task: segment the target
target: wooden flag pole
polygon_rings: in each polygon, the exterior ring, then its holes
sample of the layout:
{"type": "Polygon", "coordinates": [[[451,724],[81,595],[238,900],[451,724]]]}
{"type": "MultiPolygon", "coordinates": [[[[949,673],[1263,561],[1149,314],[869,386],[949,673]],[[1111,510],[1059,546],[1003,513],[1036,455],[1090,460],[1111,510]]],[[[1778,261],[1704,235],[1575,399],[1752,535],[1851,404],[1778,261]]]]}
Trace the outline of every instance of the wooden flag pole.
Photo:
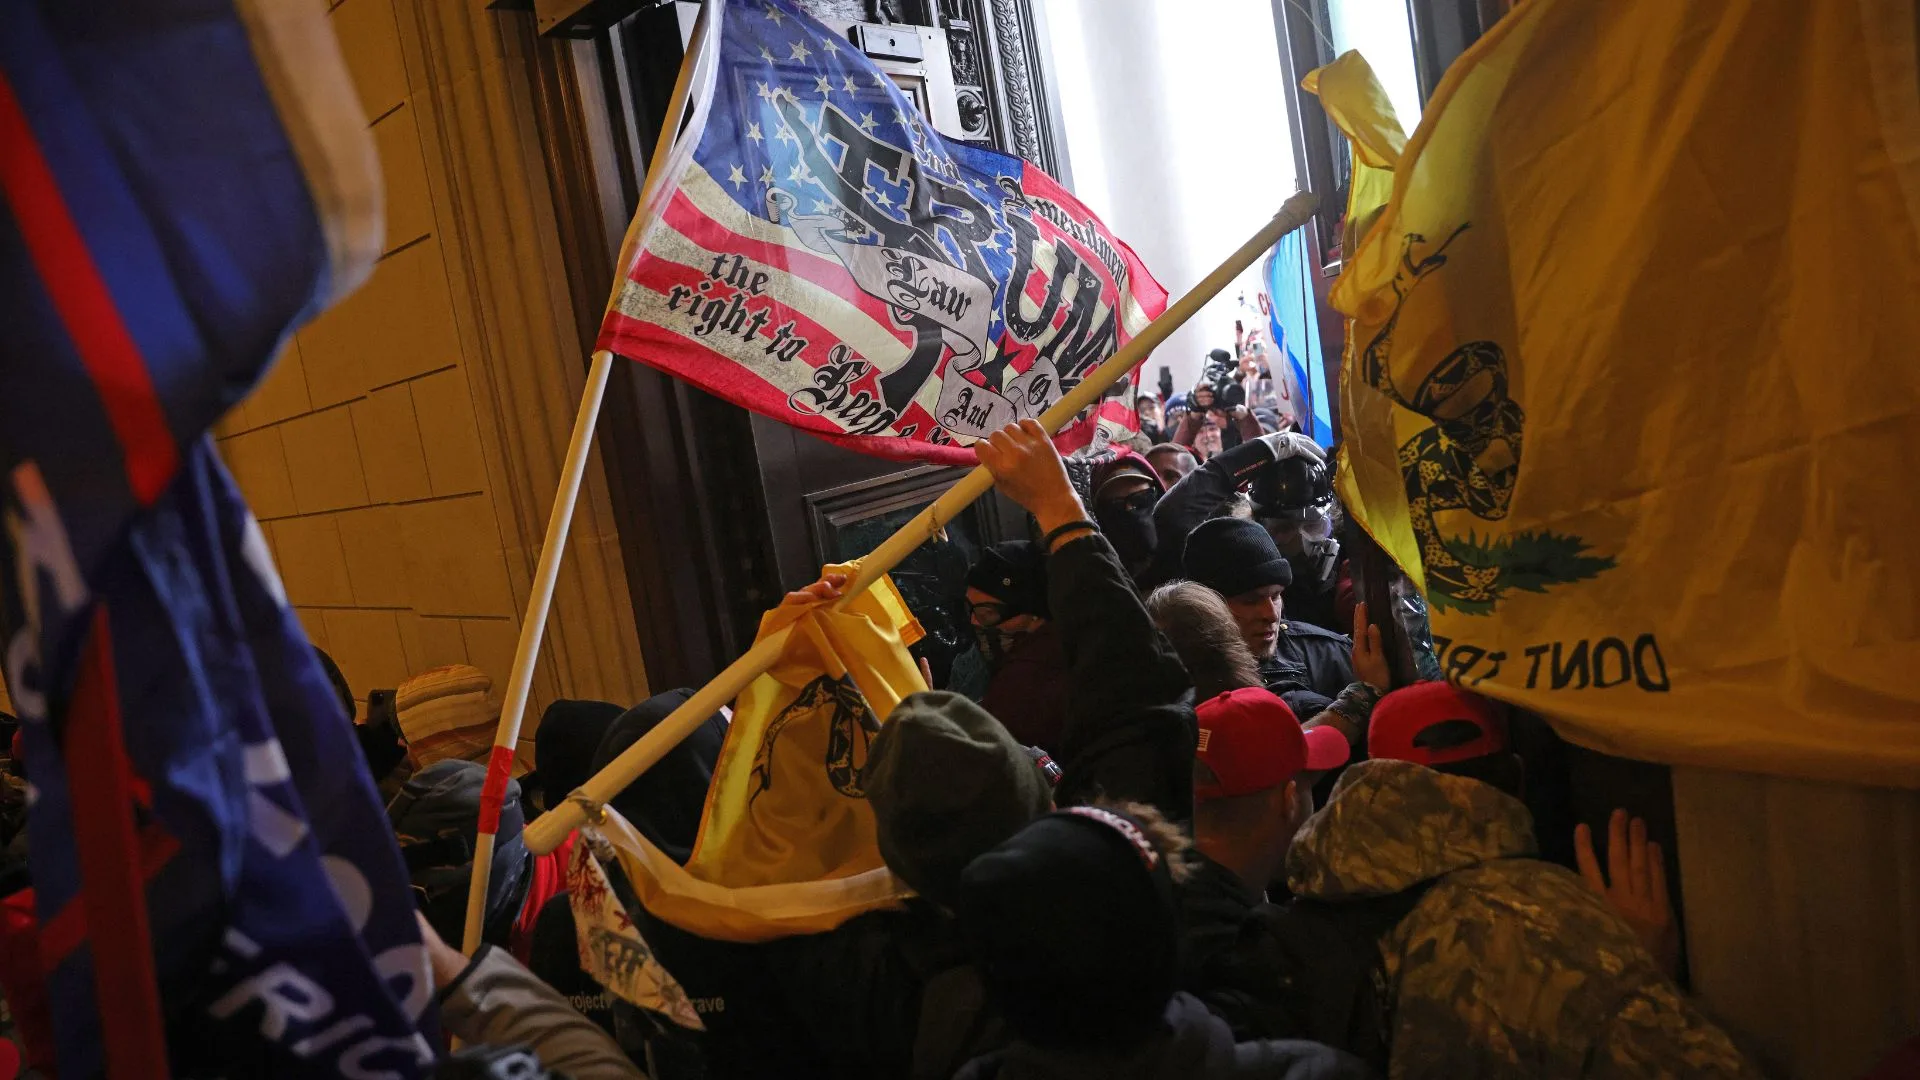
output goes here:
{"type": "MultiPolygon", "coordinates": [[[[497,824],[508,780],[563,554],[614,357],[609,350],[594,351],[535,572],[499,722],[497,726],[482,799],[461,949],[471,957],[481,944],[497,824]]],[[[643,213],[664,180],[665,168],[688,104],[694,70],[706,38],[709,5],[701,5],[649,164],[639,205],[643,213]]],[[[618,298],[639,224],[637,215],[617,262],[612,297],[618,298]]]]}
{"type": "MultiPolygon", "coordinates": [[[[1287,234],[1308,221],[1318,203],[1312,193],[1299,193],[1288,199],[1274,217],[1218,267],[1039,417],[1050,435],[1091,405],[1170,335],[1287,234]]],[[[779,659],[789,631],[783,630],[761,640],[583,785],[580,791],[590,803],[603,806],[779,659]]],[[[971,472],[867,555],[837,604],[842,606],[885,575],[918,546],[929,539],[994,484],[990,472],[982,465],[971,472]]],[[[587,819],[580,802],[570,798],[532,822],[525,832],[526,844],[535,855],[550,852],[587,819]]]]}
{"type": "Polygon", "coordinates": [[[470,956],[478,949],[485,920],[485,906],[498,821],[526,704],[557,577],[600,408],[615,357],[608,350],[595,351],[576,419],[573,436],[562,469],[558,492],[551,511],[526,610],[488,768],[488,777],[483,793],[461,950],[470,956]]]}

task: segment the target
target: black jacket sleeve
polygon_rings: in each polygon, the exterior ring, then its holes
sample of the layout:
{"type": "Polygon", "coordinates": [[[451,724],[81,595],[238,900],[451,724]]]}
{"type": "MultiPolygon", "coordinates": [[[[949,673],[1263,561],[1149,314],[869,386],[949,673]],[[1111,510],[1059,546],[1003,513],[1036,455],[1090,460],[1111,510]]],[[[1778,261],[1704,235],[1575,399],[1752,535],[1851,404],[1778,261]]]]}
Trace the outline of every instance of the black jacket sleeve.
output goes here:
{"type": "Polygon", "coordinates": [[[1298,643],[1299,653],[1307,669],[1312,689],[1331,700],[1355,680],[1351,665],[1351,639],[1327,630],[1319,633],[1303,633],[1289,636],[1298,643]]]}
{"type": "Polygon", "coordinates": [[[1156,504],[1154,514],[1157,543],[1153,580],[1163,582],[1180,577],[1186,536],[1198,525],[1216,515],[1231,499],[1235,490],[1273,460],[1273,451],[1264,442],[1248,441],[1220,453],[1174,485],[1156,504]]]}
{"type": "Polygon", "coordinates": [[[1190,819],[1192,806],[1192,770],[1196,732],[1191,706],[1185,703],[1191,680],[1164,636],[1154,627],[1112,547],[1104,537],[1092,533],[1064,543],[1048,557],[1049,599],[1070,674],[1067,716],[1059,753],[1064,773],[1055,798],[1062,806],[1101,797],[1149,803],[1177,821],[1190,819]]]}

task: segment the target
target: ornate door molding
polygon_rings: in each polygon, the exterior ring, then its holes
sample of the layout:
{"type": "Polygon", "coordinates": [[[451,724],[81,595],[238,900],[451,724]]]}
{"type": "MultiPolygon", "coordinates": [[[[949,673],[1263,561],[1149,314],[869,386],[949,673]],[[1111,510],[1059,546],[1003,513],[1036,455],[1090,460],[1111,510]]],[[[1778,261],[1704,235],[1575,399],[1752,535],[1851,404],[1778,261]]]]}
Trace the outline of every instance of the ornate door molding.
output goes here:
{"type": "Polygon", "coordinates": [[[955,82],[961,89],[962,109],[985,108],[994,145],[1037,164],[1051,175],[1065,179],[1064,149],[1058,137],[1057,119],[1046,77],[1047,54],[1040,36],[1033,0],[939,0],[939,14],[953,60],[955,82]]]}

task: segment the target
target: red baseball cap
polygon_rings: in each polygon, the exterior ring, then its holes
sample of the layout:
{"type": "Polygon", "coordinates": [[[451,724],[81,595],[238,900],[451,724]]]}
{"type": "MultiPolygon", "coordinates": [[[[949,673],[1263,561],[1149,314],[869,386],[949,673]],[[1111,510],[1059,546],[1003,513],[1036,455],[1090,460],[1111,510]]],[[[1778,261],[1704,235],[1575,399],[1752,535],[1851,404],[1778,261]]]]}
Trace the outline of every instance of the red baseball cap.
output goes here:
{"type": "Polygon", "coordinates": [[[1429,766],[1449,764],[1506,751],[1509,745],[1506,719],[1491,700],[1442,681],[1417,683],[1385,694],[1374,707],[1369,721],[1368,748],[1369,757],[1408,761],[1429,766]]]}
{"type": "Polygon", "coordinates": [[[1101,490],[1113,482],[1126,477],[1138,477],[1145,480],[1150,488],[1158,494],[1165,494],[1165,484],[1146,457],[1128,447],[1113,447],[1115,456],[1095,467],[1090,478],[1090,485],[1093,501],[1098,501],[1101,490]]]}
{"type": "Polygon", "coordinates": [[[1198,734],[1197,757],[1212,773],[1218,782],[1196,785],[1195,798],[1201,800],[1240,796],[1282,787],[1302,771],[1324,771],[1346,763],[1350,754],[1346,737],[1336,729],[1324,726],[1304,732],[1295,714],[1282,699],[1265,689],[1252,686],[1221,694],[1197,706],[1198,734]]]}

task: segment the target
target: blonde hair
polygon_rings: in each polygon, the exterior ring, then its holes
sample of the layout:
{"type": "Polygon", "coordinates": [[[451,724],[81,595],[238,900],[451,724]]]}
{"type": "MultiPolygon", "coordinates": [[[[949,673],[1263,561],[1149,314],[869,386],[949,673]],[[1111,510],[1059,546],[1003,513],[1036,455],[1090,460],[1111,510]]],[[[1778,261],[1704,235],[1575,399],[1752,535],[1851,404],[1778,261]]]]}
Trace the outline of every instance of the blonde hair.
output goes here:
{"type": "Polygon", "coordinates": [[[1149,595],[1144,605],[1156,626],[1167,636],[1192,680],[1198,699],[1203,701],[1232,690],[1263,685],[1256,660],[1246,645],[1223,598],[1214,590],[1196,582],[1181,580],[1162,585],[1149,595]]]}

